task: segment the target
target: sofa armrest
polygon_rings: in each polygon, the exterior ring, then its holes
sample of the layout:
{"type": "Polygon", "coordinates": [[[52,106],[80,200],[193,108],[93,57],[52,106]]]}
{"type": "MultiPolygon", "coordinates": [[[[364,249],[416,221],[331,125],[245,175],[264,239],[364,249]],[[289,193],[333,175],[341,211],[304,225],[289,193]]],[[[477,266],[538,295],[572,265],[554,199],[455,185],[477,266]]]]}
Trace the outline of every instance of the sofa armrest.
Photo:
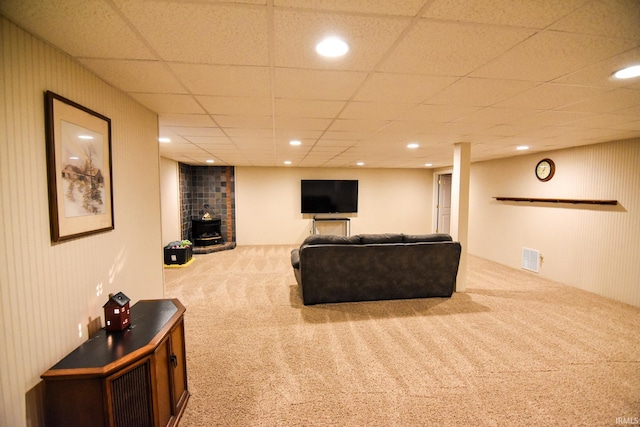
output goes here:
{"type": "Polygon", "coordinates": [[[293,268],[298,269],[299,269],[300,265],[300,256],[299,249],[293,249],[291,252],[291,264],[293,268]]]}

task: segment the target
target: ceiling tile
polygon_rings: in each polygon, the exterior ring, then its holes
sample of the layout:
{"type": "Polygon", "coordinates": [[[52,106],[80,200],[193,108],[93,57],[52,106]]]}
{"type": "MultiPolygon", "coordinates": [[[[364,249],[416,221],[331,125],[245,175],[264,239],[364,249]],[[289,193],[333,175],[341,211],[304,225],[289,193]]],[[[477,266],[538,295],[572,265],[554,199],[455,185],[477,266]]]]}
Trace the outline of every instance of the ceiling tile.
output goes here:
{"type": "Polygon", "coordinates": [[[224,130],[225,134],[231,137],[245,137],[249,138],[253,137],[260,138],[273,138],[273,129],[271,128],[234,128],[225,128],[224,130]]]}
{"type": "Polygon", "coordinates": [[[232,141],[228,137],[224,136],[190,136],[186,138],[194,144],[202,148],[207,148],[228,146],[233,146],[232,141]]]}
{"type": "Polygon", "coordinates": [[[276,128],[275,133],[275,137],[279,140],[286,140],[288,144],[292,139],[296,139],[301,141],[303,145],[316,141],[323,134],[323,130],[296,129],[284,128],[286,129],[276,128]]]}
{"type": "Polygon", "coordinates": [[[583,99],[587,99],[607,91],[611,89],[593,87],[569,85],[564,85],[551,83],[541,85],[519,94],[501,102],[496,103],[494,106],[498,108],[512,108],[538,110],[548,110],[557,108],[583,99]]]}
{"type": "Polygon", "coordinates": [[[403,118],[402,120],[394,120],[377,132],[386,135],[411,135],[429,130],[436,126],[440,125],[444,122],[437,122],[431,121],[431,118],[427,117],[424,117],[413,120],[407,120],[403,118]]]}
{"type": "Polygon", "coordinates": [[[317,145],[324,146],[348,146],[352,145],[356,141],[362,139],[368,136],[371,132],[362,132],[340,131],[333,131],[329,130],[329,131],[324,132],[321,138],[317,143],[317,145]]]}
{"type": "Polygon", "coordinates": [[[528,0],[434,0],[424,14],[424,17],[457,21],[535,28],[545,28],[587,2],[589,0],[538,0],[534,1],[528,0]]]}
{"type": "Polygon", "coordinates": [[[487,107],[471,113],[457,120],[461,123],[471,123],[498,124],[504,124],[509,122],[539,112],[534,110],[522,110],[488,107],[487,107]]]}
{"type": "Polygon", "coordinates": [[[276,67],[351,70],[368,70],[377,64],[405,28],[411,21],[407,19],[322,13],[293,10],[279,10],[274,11],[274,62],[276,67]],[[349,45],[351,50],[344,57],[336,58],[324,58],[315,53],[315,46],[323,38],[330,35],[342,37],[349,45]]]}
{"type": "Polygon", "coordinates": [[[610,128],[619,130],[640,131],[640,120],[634,120],[630,121],[619,123],[609,126],[610,128]]]}
{"type": "Polygon", "coordinates": [[[124,14],[136,27],[162,59],[168,61],[209,64],[256,65],[268,66],[267,11],[265,7],[208,3],[176,2],[134,2],[123,0],[116,0],[124,14]]]}
{"type": "Polygon", "coordinates": [[[636,106],[621,108],[623,109],[616,110],[617,113],[623,115],[636,117],[640,117],[640,105],[636,105],[636,106]]]}
{"type": "Polygon", "coordinates": [[[401,73],[427,74],[457,76],[464,76],[531,36],[534,31],[514,28],[440,22],[421,20],[404,38],[379,68],[382,71],[401,73]]]}
{"type": "Polygon", "coordinates": [[[271,96],[270,76],[268,67],[256,67],[225,65],[211,65],[191,64],[171,63],[169,65],[179,79],[193,95],[233,96],[242,97],[254,96],[263,98],[271,96]]]}
{"type": "MultiPolygon", "coordinates": [[[[574,121],[569,124],[572,126],[587,128],[598,128],[621,129],[625,129],[624,125],[635,122],[628,117],[614,114],[596,114],[583,119],[574,121]]],[[[630,126],[626,129],[633,129],[634,126],[630,126]]],[[[637,123],[636,119],[635,123],[637,123]]]]}
{"type": "Polygon", "coordinates": [[[471,106],[489,106],[534,87],[540,83],[511,80],[481,79],[483,78],[462,78],[436,95],[427,99],[425,102],[429,104],[441,104],[471,106]]]}
{"type": "Polygon", "coordinates": [[[317,100],[348,100],[353,96],[359,86],[366,77],[366,73],[349,71],[308,70],[275,68],[275,97],[280,98],[302,99],[317,100]]]}
{"type": "Polygon", "coordinates": [[[640,40],[640,3],[636,0],[598,0],[590,2],[584,7],[556,22],[549,28],[561,31],[633,39],[640,40]]]}
{"type": "Polygon", "coordinates": [[[217,127],[210,116],[202,114],[161,114],[159,117],[159,123],[161,127],[192,127],[215,128],[217,127]]]}
{"type": "Polygon", "coordinates": [[[245,97],[204,96],[203,96],[196,96],[196,98],[205,109],[207,113],[216,115],[216,114],[239,115],[244,114],[262,116],[268,116],[272,114],[272,102],[271,98],[245,97]]]}
{"type": "Polygon", "coordinates": [[[221,130],[217,127],[196,127],[164,126],[160,126],[160,134],[167,133],[185,136],[222,136],[224,135],[221,130]]]}
{"type": "Polygon", "coordinates": [[[261,150],[265,150],[271,152],[274,147],[274,142],[273,138],[247,137],[232,137],[231,139],[236,146],[242,149],[261,150]]]}
{"type": "Polygon", "coordinates": [[[281,130],[316,130],[320,131],[326,129],[332,121],[330,119],[312,118],[286,117],[278,117],[275,123],[276,129],[281,130]]]}
{"type": "Polygon", "coordinates": [[[213,117],[217,124],[223,129],[230,128],[242,128],[265,129],[271,129],[273,124],[273,119],[269,116],[259,116],[237,115],[215,115],[213,117]]]}
{"type": "Polygon", "coordinates": [[[486,135],[496,136],[501,137],[510,137],[524,135],[531,132],[535,129],[534,127],[520,126],[508,124],[503,124],[490,127],[478,132],[479,134],[486,135]]]}
{"type": "Polygon", "coordinates": [[[399,15],[404,16],[413,16],[419,11],[425,0],[386,0],[382,1],[360,0],[351,0],[347,1],[341,0],[274,0],[275,7],[303,8],[336,12],[353,12],[369,14],[399,15]]]}
{"type": "Polygon", "coordinates": [[[323,138],[317,141],[313,146],[313,151],[326,151],[339,152],[354,145],[355,141],[352,139],[344,138],[346,139],[335,139],[323,138]]]}
{"type": "Polygon", "coordinates": [[[633,48],[636,43],[632,40],[617,39],[552,31],[544,31],[533,36],[486,65],[473,72],[471,76],[504,79],[547,82],[581,69],[591,64],[633,48]]]}
{"type": "Polygon", "coordinates": [[[357,132],[373,132],[382,127],[389,121],[372,119],[368,120],[357,120],[353,119],[347,120],[339,119],[334,121],[331,125],[329,129],[332,131],[357,132]]]}
{"type": "Polygon", "coordinates": [[[612,88],[627,87],[632,88],[636,85],[635,89],[640,89],[640,83],[635,79],[616,79],[612,77],[613,73],[626,67],[636,64],[640,64],[640,48],[635,48],[611,57],[587,67],[559,78],[553,81],[557,83],[570,84],[577,84],[593,86],[599,86],[612,88]]]}
{"type": "Polygon", "coordinates": [[[300,117],[323,118],[331,118],[336,117],[346,104],[346,102],[342,101],[305,100],[299,99],[275,99],[275,106],[277,117],[300,117]]]}
{"type": "Polygon", "coordinates": [[[108,2],[79,0],[3,0],[0,4],[0,9],[3,15],[9,16],[23,27],[73,56],[87,58],[158,59],[128,24],[108,2]],[[105,35],[118,35],[108,37],[105,35]]]}
{"type": "Polygon", "coordinates": [[[339,117],[341,119],[369,119],[392,120],[417,106],[417,104],[406,104],[387,102],[355,102],[349,102],[345,108],[341,113],[339,117]]]}
{"type": "Polygon", "coordinates": [[[585,100],[573,103],[559,109],[565,111],[575,111],[601,113],[614,112],[620,110],[640,106],[640,90],[621,88],[598,95],[585,100]]]}
{"type": "Polygon", "coordinates": [[[470,106],[444,105],[435,105],[423,104],[416,107],[407,113],[398,118],[400,120],[418,120],[434,122],[448,122],[453,121],[470,114],[481,109],[480,107],[470,106]]]}
{"type": "Polygon", "coordinates": [[[129,95],[150,109],[160,114],[168,113],[201,114],[205,113],[201,106],[189,95],[160,94],[134,93],[130,93],[129,95]]]}
{"type": "Polygon", "coordinates": [[[385,73],[377,72],[369,76],[355,96],[354,99],[358,101],[383,101],[405,103],[419,103],[423,101],[454,83],[457,79],[456,77],[385,73]]]}
{"type": "Polygon", "coordinates": [[[127,92],[133,92],[185,94],[187,92],[183,85],[178,81],[170,70],[161,61],[101,59],[83,58],[79,61],[98,75],[103,79],[113,85],[127,92]]]}
{"type": "Polygon", "coordinates": [[[592,113],[561,111],[543,111],[521,117],[514,120],[510,120],[510,123],[514,125],[543,127],[550,126],[557,126],[567,124],[579,120],[587,118],[593,115],[592,113]]]}
{"type": "Polygon", "coordinates": [[[459,121],[447,123],[435,126],[427,132],[438,136],[445,135],[452,135],[457,137],[461,137],[476,134],[480,134],[485,129],[494,125],[490,123],[466,121],[459,121]]]}

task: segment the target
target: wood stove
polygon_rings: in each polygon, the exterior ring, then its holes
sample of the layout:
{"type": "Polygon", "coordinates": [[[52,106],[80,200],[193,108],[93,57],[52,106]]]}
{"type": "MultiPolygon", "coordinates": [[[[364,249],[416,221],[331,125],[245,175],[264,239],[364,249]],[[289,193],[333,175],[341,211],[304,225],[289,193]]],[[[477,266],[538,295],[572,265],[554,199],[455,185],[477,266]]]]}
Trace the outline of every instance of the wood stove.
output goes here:
{"type": "Polygon", "coordinates": [[[192,227],[192,235],[194,246],[209,246],[224,243],[221,233],[221,219],[212,219],[208,220],[198,219],[191,219],[192,227]]]}

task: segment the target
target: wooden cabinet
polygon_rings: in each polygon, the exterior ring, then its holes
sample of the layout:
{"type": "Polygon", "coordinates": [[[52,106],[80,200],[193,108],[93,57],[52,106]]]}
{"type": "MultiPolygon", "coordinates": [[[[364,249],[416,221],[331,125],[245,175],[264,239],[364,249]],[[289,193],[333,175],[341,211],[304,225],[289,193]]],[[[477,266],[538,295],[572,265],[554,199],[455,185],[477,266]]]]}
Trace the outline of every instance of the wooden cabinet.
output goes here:
{"type": "Polygon", "coordinates": [[[187,383],[186,358],[184,331],[184,307],[177,299],[169,300],[141,300],[131,308],[131,326],[124,331],[108,332],[103,329],[97,335],[80,346],[42,375],[45,385],[45,410],[47,426],[66,426],[153,427],[176,426],[189,398],[187,383]]]}

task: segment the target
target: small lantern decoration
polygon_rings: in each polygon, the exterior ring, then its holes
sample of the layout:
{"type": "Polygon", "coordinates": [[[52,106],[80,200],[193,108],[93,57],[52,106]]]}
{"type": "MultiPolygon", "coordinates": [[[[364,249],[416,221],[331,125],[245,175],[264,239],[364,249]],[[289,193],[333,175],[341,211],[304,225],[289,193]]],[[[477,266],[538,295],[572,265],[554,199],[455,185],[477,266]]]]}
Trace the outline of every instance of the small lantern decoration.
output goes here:
{"type": "Polygon", "coordinates": [[[108,331],[120,331],[126,329],[130,323],[130,305],[129,307],[130,300],[126,295],[119,291],[116,295],[110,294],[108,302],[103,306],[105,317],[105,329],[108,331]]]}

